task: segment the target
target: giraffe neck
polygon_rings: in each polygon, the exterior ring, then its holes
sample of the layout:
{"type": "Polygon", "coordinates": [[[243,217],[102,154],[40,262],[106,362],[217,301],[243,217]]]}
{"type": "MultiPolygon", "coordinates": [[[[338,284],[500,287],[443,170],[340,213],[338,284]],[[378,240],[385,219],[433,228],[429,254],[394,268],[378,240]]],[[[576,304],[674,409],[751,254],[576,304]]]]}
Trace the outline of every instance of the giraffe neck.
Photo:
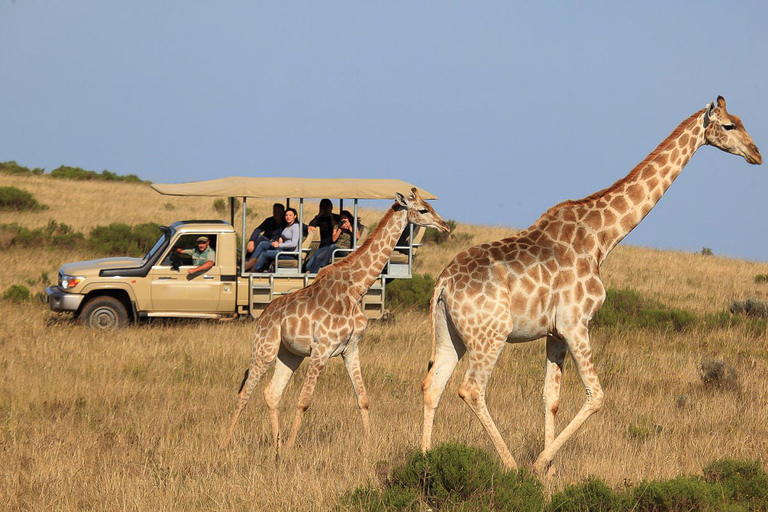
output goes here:
{"type": "Polygon", "coordinates": [[[697,149],[705,144],[703,109],[684,121],[651,153],[626,176],[608,188],[576,201],[567,201],[556,206],[546,213],[533,225],[543,231],[554,219],[572,225],[572,229],[561,229],[559,233],[569,233],[559,238],[570,238],[570,240],[559,240],[572,244],[577,251],[591,253],[600,264],[611,250],[636,227],[657,203],[691,158],[697,149]]]}
{"type": "Polygon", "coordinates": [[[396,204],[389,209],[376,228],[367,238],[361,247],[350,255],[342,260],[340,268],[350,270],[353,278],[348,291],[355,295],[363,296],[379,277],[388,261],[395,246],[407,224],[407,210],[396,208],[396,204]]]}

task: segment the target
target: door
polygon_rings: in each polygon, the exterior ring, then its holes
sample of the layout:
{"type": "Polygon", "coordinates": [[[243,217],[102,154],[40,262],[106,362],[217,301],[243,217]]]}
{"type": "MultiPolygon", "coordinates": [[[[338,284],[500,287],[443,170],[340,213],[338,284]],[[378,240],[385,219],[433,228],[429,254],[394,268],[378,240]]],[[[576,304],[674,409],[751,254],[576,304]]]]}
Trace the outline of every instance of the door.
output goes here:
{"type": "Polygon", "coordinates": [[[217,239],[216,235],[206,234],[190,234],[180,236],[159,264],[153,267],[149,274],[151,281],[151,296],[152,310],[159,312],[217,312],[221,295],[222,285],[220,267],[214,258],[214,266],[206,271],[190,274],[189,270],[196,267],[191,258],[188,254],[173,256],[172,252],[177,248],[194,251],[196,240],[201,236],[206,236],[210,242],[210,248],[215,252],[217,239]],[[174,267],[174,263],[179,263],[178,267],[174,267]]]}

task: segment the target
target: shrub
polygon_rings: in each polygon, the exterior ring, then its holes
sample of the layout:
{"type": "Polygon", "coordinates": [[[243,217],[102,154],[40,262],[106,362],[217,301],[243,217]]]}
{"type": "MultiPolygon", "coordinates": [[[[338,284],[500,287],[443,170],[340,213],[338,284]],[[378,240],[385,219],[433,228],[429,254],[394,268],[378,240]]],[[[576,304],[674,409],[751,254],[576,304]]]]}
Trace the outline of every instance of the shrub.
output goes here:
{"type": "MultiPolygon", "coordinates": [[[[229,216],[230,212],[230,207],[229,202],[223,199],[216,199],[213,203],[213,207],[216,212],[220,215],[225,216],[229,216]]],[[[257,212],[253,209],[249,207],[246,207],[246,216],[251,217],[257,215],[257,212]]],[[[235,201],[234,205],[235,207],[235,215],[241,210],[242,203],[235,201]]]]}
{"type": "Polygon", "coordinates": [[[435,282],[434,278],[430,275],[426,274],[414,274],[411,279],[398,279],[389,284],[386,289],[388,303],[394,308],[406,309],[411,308],[428,311],[435,282]]]}
{"type": "Polygon", "coordinates": [[[715,460],[703,469],[704,480],[716,486],[718,495],[728,501],[743,504],[748,504],[750,510],[768,510],[768,474],[763,470],[758,461],[740,461],[729,459],[715,460]]]}
{"type": "Polygon", "coordinates": [[[88,243],[93,250],[103,254],[124,255],[138,257],[142,256],[152,247],[158,236],[159,225],[152,223],[141,224],[132,227],[121,223],[114,223],[107,226],[98,226],[91,231],[88,243]]]}
{"type": "Polygon", "coordinates": [[[768,274],[757,274],[754,278],[754,282],[757,284],[768,282],[768,274]]]}
{"type": "Polygon", "coordinates": [[[704,247],[703,249],[702,247],[701,254],[703,256],[713,256],[713,252],[711,248],[704,247]]]}
{"type": "Polygon", "coordinates": [[[3,299],[7,300],[14,303],[20,303],[29,301],[31,297],[30,292],[25,286],[19,285],[13,285],[5,291],[3,295],[3,299]]]}
{"type": "Polygon", "coordinates": [[[604,512],[630,510],[631,508],[622,494],[613,491],[601,480],[595,477],[589,477],[586,482],[570,486],[561,492],[554,494],[546,510],[550,511],[565,512],[599,511],[604,512]]]}
{"type": "Polygon", "coordinates": [[[607,289],[605,303],[592,320],[592,326],[625,329],[633,329],[652,328],[664,330],[682,331],[694,326],[699,321],[693,312],[669,307],[659,302],[643,297],[637,292],[627,289],[607,289]]]}
{"type": "Polygon", "coordinates": [[[481,450],[456,444],[446,443],[424,454],[418,453],[411,455],[404,467],[395,468],[385,490],[379,491],[371,486],[361,487],[342,497],[341,502],[344,507],[359,510],[423,510],[422,503],[436,509],[541,511],[544,505],[543,486],[525,470],[506,472],[495,462],[492,456],[481,450]]]}
{"type": "Polygon", "coordinates": [[[640,512],[704,510],[712,509],[715,503],[715,499],[712,486],[694,477],[686,476],[680,476],[671,480],[665,481],[641,482],[635,488],[632,494],[633,504],[628,509],[640,512]]]}
{"type": "Polygon", "coordinates": [[[444,232],[431,228],[427,228],[423,238],[423,243],[433,243],[442,244],[446,243],[449,239],[450,235],[455,231],[456,227],[456,222],[450,219],[445,221],[449,228],[449,232],[444,232]]]}
{"type": "Polygon", "coordinates": [[[42,175],[45,169],[39,168],[30,169],[26,167],[18,165],[15,161],[8,161],[6,162],[0,162],[0,172],[7,174],[14,175],[42,175]]]}
{"type": "Polygon", "coordinates": [[[51,171],[50,176],[59,179],[65,179],[79,181],[109,181],[139,183],[151,183],[143,180],[132,174],[126,175],[121,175],[105,170],[100,174],[93,171],[89,171],[78,167],[61,166],[51,171]]]}
{"type": "Polygon", "coordinates": [[[768,318],[768,304],[764,302],[750,298],[745,301],[733,301],[728,310],[733,314],[741,314],[752,317],[768,318]]]}
{"type": "Polygon", "coordinates": [[[735,368],[724,361],[719,360],[706,359],[699,364],[699,373],[703,383],[706,388],[711,388],[733,390],[739,389],[738,376],[735,368]]]}
{"type": "Polygon", "coordinates": [[[65,224],[50,220],[46,226],[42,228],[31,229],[15,224],[8,224],[0,225],[0,233],[4,234],[3,238],[10,238],[9,246],[16,246],[32,248],[41,247],[73,248],[83,243],[84,237],[82,233],[76,232],[69,226],[65,224]]]}
{"type": "Polygon", "coordinates": [[[48,207],[39,203],[31,193],[14,187],[0,187],[0,211],[39,211],[47,209],[48,207]]]}

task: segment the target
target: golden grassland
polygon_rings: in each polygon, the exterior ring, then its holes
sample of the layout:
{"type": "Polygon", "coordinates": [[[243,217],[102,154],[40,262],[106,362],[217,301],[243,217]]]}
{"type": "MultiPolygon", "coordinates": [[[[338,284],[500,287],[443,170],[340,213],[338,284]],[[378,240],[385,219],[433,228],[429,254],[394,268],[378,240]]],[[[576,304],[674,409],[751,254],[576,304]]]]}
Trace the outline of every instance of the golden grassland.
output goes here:
{"type": "MultiPolygon", "coordinates": [[[[250,352],[253,322],[246,319],[225,323],[203,321],[147,322],[113,333],[94,332],[49,311],[43,303],[13,304],[1,301],[0,316],[0,509],[193,510],[328,510],[342,493],[378,479],[419,447],[422,411],[420,385],[430,353],[428,316],[420,312],[397,312],[391,323],[372,322],[361,344],[361,362],[371,401],[372,443],[365,444],[354,396],[341,360],[333,359],[323,373],[294,449],[276,461],[261,389],[255,393],[236,430],[232,447],[223,451],[219,447],[250,352]]],[[[606,394],[606,405],[559,451],[547,489],[551,493],[593,474],[617,488],[640,481],[700,472],[702,466],[718,457],[765,460],[768,449],[768,338],[735,328],[677,333],[593,331],[596,367],[606,394]],[[700,362],[709,359],[725,360],[738,374],[738,387],[721,390],[705,388],[699,375],[700,362]]],[[[609,257],[601,272],[607,287],[630,288],[672,306],[703,314],[726,310],[732,299],[765,298],[768,284],[754,284],[754,275],[768,273],[768,264],[620,246],[609,257]]],[[[49,210],[25,214],[0,213],[0,223],[17,222],[28,227],[43,226],[51,218],[83,231],[113,222],[170,222],[184,218],[216,218],[211,199],[162,197],[144,185],[64,182],[42,177],[12,178],[0,175],[0,185],[29,189],[49,210]]],[[[488,389],[488,406],[519,464],[529,467],[543,446],[543,416],[540,397],[544,371],[544,348],[542,341],[506,347],[488,389]]],[[[42,291],[41,272],[54,276],[61,263],[91,257],[85,251],[29,251],[13,248],[3,251],[0,292],[17,283],[42,291]]],[[[495,452],[481,426],[455,392],[466,365],[462,361],[448,387],[436,418],[434,442],[455,441],[495,452]]],[[[585,393],[568,361],[557,425],[562,428],[583,403],[585,393]]],[[[464,243],[422,247],[416,271],[436,275],[464,243]]],[[[289,426],[305,372],[300,368],[286,390],[281,411],[284,429],[289,426]]],[[[514,234],[507,228],[459,225],[457,233],[473,234],[472,244],[514,234]]],[[[254,222],[269,214],[269,202],[257,203],[254,222]]],[[[377,211],[365,211],[366,218],[375,218],[377,211]]]]}

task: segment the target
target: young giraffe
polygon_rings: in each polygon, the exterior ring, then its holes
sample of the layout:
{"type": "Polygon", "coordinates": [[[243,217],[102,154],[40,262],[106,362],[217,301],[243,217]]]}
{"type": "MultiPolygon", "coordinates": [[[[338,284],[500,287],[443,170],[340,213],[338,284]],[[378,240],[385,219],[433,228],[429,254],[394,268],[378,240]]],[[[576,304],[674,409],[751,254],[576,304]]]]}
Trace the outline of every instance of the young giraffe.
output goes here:
{"type": "Polygon", "coordinates": [[[602,305],[605,293],[599,274],[600,266],[609,252],[648,214],[700,146],[707,144],[745,158],[750,164],[761,164],[761,154],[738,117],[728,114],[724,98],[718,97],[717,101],[683,121],[652,153],[626,176],[610,187],[577,201],[565,201],[548,210],[530,227],[516,236],[471,248],[457,255],[438,278],[432,300],[433,350],[428,373],[422,384],[424,398],[423,451],[430,449],[434,414],[445,386],[459,359],[468,351],[469,365],[458,393],[481,421],[506,466],[515,469],[516,463],[487,410],[485,399],[486,386],[505,342],[514,343],[531,341],[546,336],[547,361],[543,398],[545,418],[545,447],[532,467],[539,475],[544,472],[561,446],[603,404],[603,392],[594,369],[587,325],[602,305]],[[555,416],[558,409],[562,368],[566,352],[570,352],[586,391],[586,403],[559,435],[555,438],[555,416]]]}
{"type": "Polygon", "coordinates": [[[448,231],[449,227],[427,202],[421,198],[415,187],[408,199],[397,193],[396,200],[375,229],[359,249],[335,264],[321,269],[313,283],[307,287],[272,301],[258,319],[252,349],[250,364],[238,394],[237,406],[223,444],[228,445],[238,418],[257,384],[269,366],[276,360],[274,374],[264,393],[269,410],[275,447],[280,450],[278,411],[282,394],[289,380],[304,358],[309,357],[309,367],[300,395],[297,411],[287,446],[289,448],[294,444],[303,415],[309,407],[318,377],[330,357],[341,355],[355,391],[366,437],[370,437],[368,412],[369,404],[361,373],[358,355],[358,343],[367,325],[367,319],[361,307],[363,297],[380,275],[400,237],[408,223],[448,231]]]}

